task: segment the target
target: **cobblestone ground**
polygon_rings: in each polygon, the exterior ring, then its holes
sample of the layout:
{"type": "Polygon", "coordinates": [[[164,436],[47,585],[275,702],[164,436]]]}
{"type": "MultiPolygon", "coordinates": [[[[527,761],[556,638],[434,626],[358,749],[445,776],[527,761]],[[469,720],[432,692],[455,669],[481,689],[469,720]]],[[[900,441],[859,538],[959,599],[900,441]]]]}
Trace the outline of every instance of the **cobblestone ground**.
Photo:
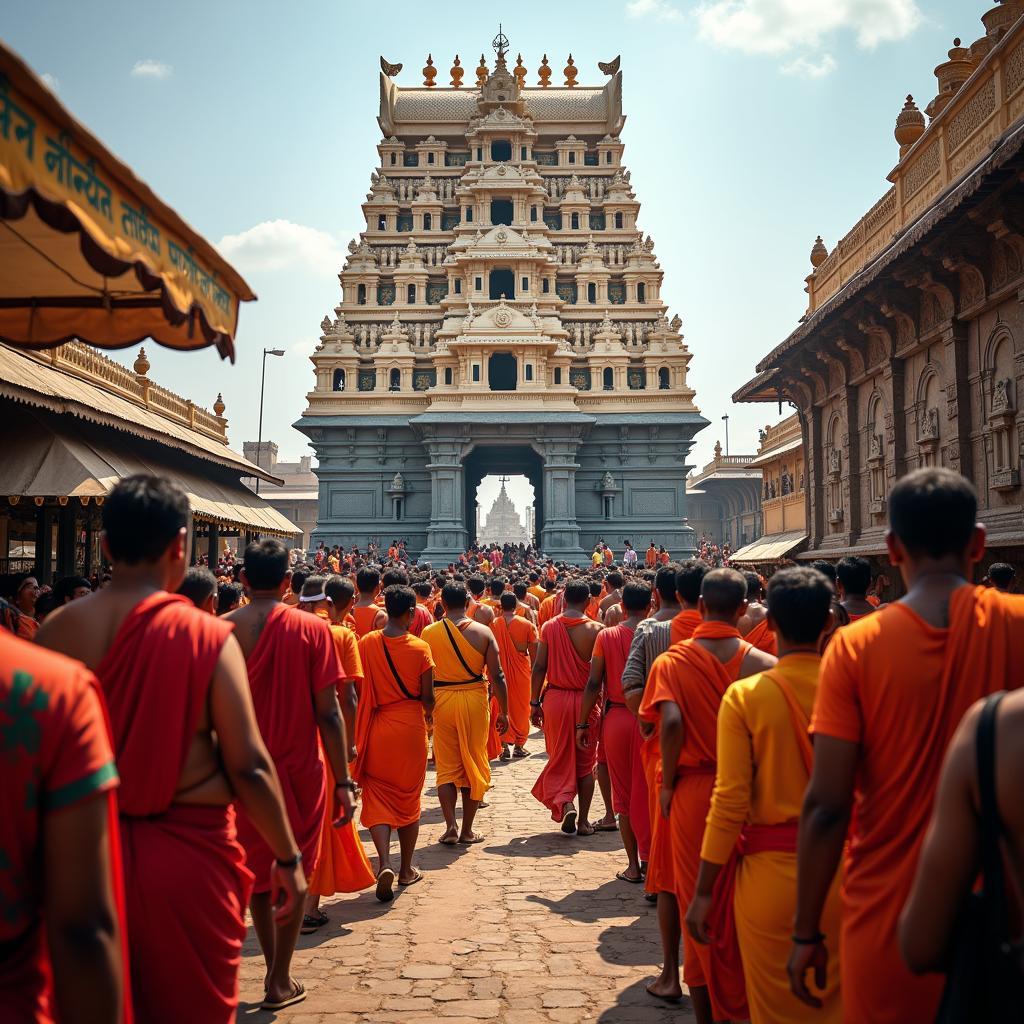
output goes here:
{"type": "MultiPolygon", "coordinates": [[[[530,759],[494,764],[490,806],[479,813],[476,826],[488,837],[481,846],[449,848],[437,844],[443,829],[432,772],[428,774],[417,861],[426,879],[398,895],[388,907],[377,902],[372,891],[322,902],[331,922],[315,935],[301,937],[292,972],[307,987],[308,1000],[277,1015],[289,1024],[435,1024],[480,1024],[485,1021],[511,1024],[599,1022],[603,1024],[686,1024],[694,1020],[686,999],[674,1006],[656,1003],[643,988],[661,962],[655,913],[638,888],[613,877],[625,864],[617,833],[600,833],[584,839],[564,836],[529,792],[544,763],[542,736],[532,736],[530,759]]],[[[258,1009],[264,965],[252,929],[242,955],[240,1021],[259,1024],[276,1018],[258,1009]]]]}

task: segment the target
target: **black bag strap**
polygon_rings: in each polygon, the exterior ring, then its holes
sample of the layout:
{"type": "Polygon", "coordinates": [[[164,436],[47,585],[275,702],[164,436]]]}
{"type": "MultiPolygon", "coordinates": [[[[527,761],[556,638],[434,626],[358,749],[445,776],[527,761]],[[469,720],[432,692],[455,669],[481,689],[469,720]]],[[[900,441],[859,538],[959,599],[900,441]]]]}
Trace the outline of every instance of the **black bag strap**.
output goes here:
{"type": "Polygon", "coordinates": [[[398,672],[390,654],[383,634],[381,640],[384,653],[389,667],[398,686],[407,699],[416,701],[420,700],[408,690],[398,672]]]}
{"type": "Polygon", "coordinates": [[[980,803],[980,839],[983,883],[984,914],[987,940],[993,944],[988,948],[997,949],[1005,940],[1006,932],[1003,863],[999,840],[1002,831],[998,808],[995,775],[996,731],[998,707],[1007,693],[1003,690],[988,697],[980,714],[976,736],[976,758],[980,803]]]}
{"type": "Polygon", "coordinates": [[[471,678],[465,681],[465,683],[472,683],[481,682],[484,678],[482,674],[474,672],[469,666],[459,648],[456,640],[453,634],[447,618],[441,620],[447,633],[449,641],[461,665],[471,678]]]}

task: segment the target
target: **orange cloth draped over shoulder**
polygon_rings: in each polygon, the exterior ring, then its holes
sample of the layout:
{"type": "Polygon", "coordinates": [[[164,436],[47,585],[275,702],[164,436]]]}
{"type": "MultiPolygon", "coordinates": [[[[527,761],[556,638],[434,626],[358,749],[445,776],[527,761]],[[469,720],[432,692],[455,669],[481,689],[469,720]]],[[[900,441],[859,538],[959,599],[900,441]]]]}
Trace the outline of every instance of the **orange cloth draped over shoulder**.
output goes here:
{"type": "Polygon", "coordinates": [[[529,734],[530,726],[531,662],[528,650],[519,650],[537,641],[537,630],[529,621],[516,615],[509,623],[500,613],[495,619],[491,627],[498,645],[500,660],[508,691],[509,727],[502,740],[523,747],[529,734]]]}
{"type": "MultiPolygon", "coordinates": [[[[340,827],[335,827],[333,823],[337,815],[335,796],[336,781],[330,766],[325,757],[325,770],[327,782],[327,801],[321,830],[319,854],[315,869],[308,881],[308,892],[313,895],[324,897],[340,893],[358,892],[374,884],[375,876],[353,820],[340,827]]],[[[340,665],[340,680],[337,687],[339,700],[343,699],[343,683],[353,681],[358,688],[363,676],[357,639],[352,629],[331,624],[331,632],[340,665]]],[[[316,613],[322,617],[326,613],[316,613]]]]}
{"type": "Polygon", "coordinates": [[[546,598],[542,603],[538,615],[538,629],[542,628],[548,621],[561,614],[564,608],[564,591],[559,591],[546,598]]]}
{"type": "Polygon", "coordinates": [[[600,597],[592,597],[589,601],[584,612],[587,617],[595,621],[599,621],[600,607],[600,597]]]}
{"type": "MultiPolygon", "coordinates": [[[[316,695],[323,689],[336,686],[340,676],[340,666],[329,626],[321,617],[279,604],[272,609],[257,642],[246,659],[257,724],[275,765],[291,827],[308,871],[314,873],[327,801],[326,777],[314,704],[316,695]]],[[[247,815],[239,813],[239,837],[246,852],[247,864],[256,876],[254,892],[270,892],[274,854],[247,815]]]]}
{"type": "Polygon", "coordinates": [[[351,614],[355,624],[354,629],[356,636],[360,639],[374,630],[377,617],[382,609],[376,604],[365,606],[353,606],[351,614]]]}
{"type": "Polygon", "coordinates": [[[746,635],[744,639],[755,648],[773,656],[777,655],[777,643],[775,633],[769,627],[767,617],[756,624],[746,635]]]}
{"type": "Polygon", "coordinates": [[[6,855],[0,862],[0,886],[5,911],[0,917],[0,1008],[1,1019],[27,1024],[54,1024],[56,1011],[53,1000],[51,963],[43,923],[42,858],[46,816],[98,799],[105,804],[110,844],[109,883],[119,921],[124,992],[123,1024],[133,1021],[126,939],[125,900],[116,795],[118,780],[112,744],[99,685],[94,675],[78,662],[22,641],[0,628],[0,723],[0,756],[4,765],[4,785],[0,789],[0,847],[6,855]],[[25,728],[18,727],[20,709],[26,710],[25,728]]]}
{"type": "MultiPolygon", "coordinates": [[[[662,765],[659,733],[656,727],[654,732],[641,742],[640,756],[647,788],[650,826],[651,830],[650,849],[645,887],[650,893],[674,891],[673,870],[670,835],[660,809],[659,799],[662,765]]],[[[703,621],[700,613],[694,610],[683,610],[670,621],[670,646],[689,639],[695,630],[703,621]]]]}
{"type": "Polygon", "coordinates": [[[421,676],[434,666],[429,646],[422,640],[407,633],[399,637],[385,637],[379,629],[359,641],[359,652],[364,674],[357,712],[357,755],[353,775],[362,787],[361,824],[367,828],[382,824],[400,828],[419,821],[427,757],[427,732],[421,696],[421,676]],[[390,669],[388,654],[398,677],[390,669]]]}
{"type": "Polygon", "coordinates": [[[223,1024],[235,1020],[241,947],[247,930],[243,916],[254,880],[237,839],[233,806],[176,805],[174,799],[184,763],[206,706],[215,667],[233,625],[196,609],[186,597],[157,592],[140,601],[126,616],[96,671],[107,703],[121,785],[118,797],[126,890],[131,982],[136,1018],[149,1024],[177,1024],[185,1019],[223,1024]]]}
{"type": "Polygon", "coordinates": [[[904,964],[898,948],[897,921],[908,896],[932,810],[942,762],[953,733],[969,706],[989,693],[1020,686],[1024,679],[1024,598],[966,584],[953,593],[948,608],[948,630],[931,626],[903,603],[893,603],[836,632],[824,655],[811,732],[859,745],[860,755],[843,891],[840,988],[845,1021],[885,1024],[934,1019],[945,982],[941,975],[914,976],[904,964]]]}
{"type": "MultiPolygon", "coordinates": [[[[547,645],[547,687],[544,694],[543,714],[545,743],[548,761],[532,789],[532,795],[550,810],[554,821],[562,821],[565,803],[575,800],[578,780],[593,772],[596,759],[596,745],[592,744],[585,750],[580,750],[575,743],[575,729],[582,706],[582,695],[589,677],[590,663],[581,659],[571,640],[569,629],[578,628],[583,619],[560,615],[546,624],[541,632],[541,641],[547,645]]],[[[595,706],[589,719],[595,737],[600,720],[600,708],[595,706]]]]}
{"type": "Polygon", "coordinates": [[[415,608],[412,622],[410,625],[409,632],[416,637],[420,637],[424,629],[435,621],[433,616],[428,608],[421,604],[417,604],[415,608]]]}
{"type": "MultiPolygon", "coordinates": [[[[692,638],[672,646],[652,664],[640,710],[640,718],[660,726],[660,704],[675,702],[683,718],[683,739],[678,758],[674,791],[667,825],[673,854],[674,889],[680,913],[684,913],[694,894],[700,858],[701,844],[715,780],[718,712],[725,691],[738,677],[742,663],[751,646],[741,639],[737,653],[725,664],[696,642],[701,639],[740,638],[737,629],[720,622],[703,622],[695,631],[692,638]]],[[[684,928],[683,972],[687,986],[708,986],[715,1020],[747,1019],[745,992],[741,965],[718,965],[713,979],[709,970],[711,948],[695,943],[684,928]]]]}

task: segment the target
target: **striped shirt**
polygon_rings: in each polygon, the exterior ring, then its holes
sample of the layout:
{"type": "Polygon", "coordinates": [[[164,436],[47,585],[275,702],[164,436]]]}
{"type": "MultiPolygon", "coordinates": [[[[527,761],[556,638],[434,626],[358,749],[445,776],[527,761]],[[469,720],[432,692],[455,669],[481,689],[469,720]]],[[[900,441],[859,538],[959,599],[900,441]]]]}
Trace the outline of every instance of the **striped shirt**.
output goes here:
{"type": "Polygon", "coordinates": [[[658,656],[668,650],[670,645],[672,620],[660,621],[654,618],[647,618],[637,625],[622,674],[622,687],[625,692],[644,688],[652,664],[658,656]]]}

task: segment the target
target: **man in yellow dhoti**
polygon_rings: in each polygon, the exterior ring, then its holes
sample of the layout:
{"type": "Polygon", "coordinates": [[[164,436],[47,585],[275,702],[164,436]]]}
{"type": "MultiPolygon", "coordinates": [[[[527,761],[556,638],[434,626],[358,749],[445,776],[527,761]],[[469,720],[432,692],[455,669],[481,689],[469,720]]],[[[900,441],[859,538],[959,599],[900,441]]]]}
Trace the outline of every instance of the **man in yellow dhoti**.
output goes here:
{"type": "Polygon", "coordinates": [[[464,584],[452,582],[443,587],[441,597],[445,617],[423,629],[422,638],[430,647],[435,663],[435,698],[433,743],[438,797],[447,827],[440,843],[447,845],[480,843],[484,837],[472,829],[476,812],[490,784],[490,769],[487,750],[490,721],[490,701],[485,668],[499,708],[495,723],[496,731],[502,735],[508,728],[508,697],[497,645],[491,630],[466,615],[468,595],[464,584]],[[463,819],[460,831],[456,819],[456,806],[459,790],[463,798],[463,819]]]}
{"type": "Polygon", "coordinates": [[[796,828],[813,758],[808,728],[818,686],[820,636],[832,628],[832,591],[825,577],[812,568],[780,570],[770,579],[766,620],[778,641],[778,665],[732,684],[724,695],[718,715],[716,779],[703,840],[696,891],[686,915],[686,926],[697,943],[712,943],[711,963],[731,967],[741,958],[751,1024],[838,1024],[842,1020],[837,949],[840,917],[839,878],[834,879],[821,920],[830,953],[824,978],[818,978],[817,1008],[800,1001],[792,994],[783,965],[790,953],[797,889],[796,828]]]}

